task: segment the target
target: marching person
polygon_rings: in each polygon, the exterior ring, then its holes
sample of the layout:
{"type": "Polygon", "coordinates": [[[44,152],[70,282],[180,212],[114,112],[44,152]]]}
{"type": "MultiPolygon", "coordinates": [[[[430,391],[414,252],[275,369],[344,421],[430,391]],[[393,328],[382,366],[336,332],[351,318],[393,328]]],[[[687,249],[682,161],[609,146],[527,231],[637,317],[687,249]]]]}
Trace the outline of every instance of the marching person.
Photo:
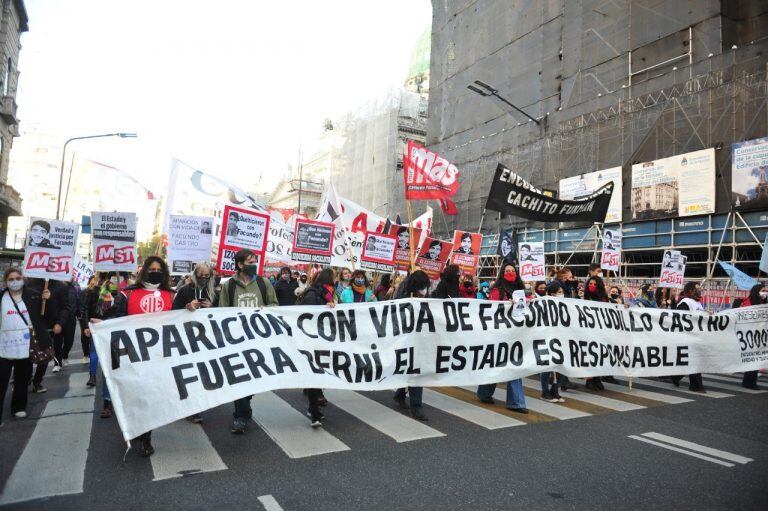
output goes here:
{"type": "MultiPolygon", "coordinates": [[[[399,388],[396,392],[393,398],[402,409],[408,409],[410,404],[410,411],[412,416],[418,420],[423,421],[429,420],[422,411],[422,405],[423,387],[414,387],[410,386],[406,388],[399,388]],[[405,403],[406,394],[406,390],[409,397],[409,405],[405,403]]],[[[421,270],[416,270],[405,279],[395,299],[416,298],[423,298],[427,297],[430,284],[430,280],[426,273],[421,270]]]]}
{"type": "MultiPolygon", "coordinates": [[[[756,305],[765,304],[768,296],[768,292],[762,284],[755,284],[750,290],[748,297],[742,301],[739,307],[746,307],[756,305]]],[[[743,376],[742,385],[743,387],[754,390],[760,390],[759,386],[757,385],[758,371],[745,371],[743,376]]]]}
{"type": "MultiPolygon", "coordinates": [[[[301,305],[324,305],[333,308],[339,300],[334,283],[334,273],[332,269],[328,268],[322,270],[314,276],[311,286],[306,289],[302,298],[301,305]]],[[[310,419],[312,427],[320,427],[325,417],[321,412],[320,407],[324,401],[321,389],[314,388],[304,389],[309,402],[308,415],[310,419]]]]}
{"type": "MultiPolygon", "coordinates": [[[[560,386],[558,381],[563,377],[554,371],[547,371],[540,373],[540,380],[542,392],[542,400],[548,401],[553,403],[558,402],[562,403],[566,400],[559,393],[560,386]]],[[[563,298],[563,289],[558,282],[552,282],[546,288],[546,296],[554,298],[563,298]]],[[[538,291],[538,283],[537,285],[537,293],[538,291]]]]}
{"type": "Polygon", "coordinates": [[[339,297],[351,284],[351,276],[352,274],[350,269],[346,268],[342,268],[339,275],[339,281],[336,289],[336,293],[339,297]]]}
{"type": "Polygon", "coordinates": [[[40,314],[42,299],[41,295],[25,286],[20,269],[11,267],[6,270],[3,276],[4,289],[0,295],[0,425],[1,427],[5,395],[13,372],[13,389],[10,406],[12,416],[20,419],[26,417],[27,391],[32,373],[32,363],[30,359],[30,349],[31,335],[35,335],[39,348],[44,349],[51,348],[52,342],[46,324],[40,314]]]}
{"type": "MultiPolygon", "coordinates": [[[[207,262],[201,262],[196,265],[194,270],[190,276],[190,283],[179,288],[173,300],[172,308],[175,310],[185,309],[192,312],[201,308],[217,307],[218,303],[218,296],[215,289],[215,281],[213,277],[213,270],[211,264],[207,262]]],[[[200,413],[196,413],[186,419],[196,424],[201,424],[203,420],[200,413]]]]}
{"type": "Polygon", "coordinates": [[[637,307],[648,308],[658,308],[654,294],[651,284],[645,284],[640,287],[638,296],[635,303],[637,307]]]}
{"type": "Polygon", "coordinates": [[[295,305],[296,301],[296,290],[298,289],[299,285],[297,280],[292,278],[290,268],[286,266],[283,266],[280,271],[280,277],[274,285],[274,289],[279,306],[284,306],[295,305]]]}
{"type": "Polygon", "coordinates": [[[476,298],[478,299],[485,300],[489,299],[490,289],[490,284],[486,281],[482,281],[479,286],[476,298]]]}
{"type": "MultiPolygon", "coordinates": [[[[104,319],[165,311],[171,311],[173,302],[173,292],[171,286],[171,276],[167,265],[164,260],[157,256],[150,256],[145,259],[134,284],[127,287],[125,291],[112,294],[116,284],[112,279],[112,272],[107,285],[108,295],[113,298],[112,303],[108,310],[102,313],[103,319],[95,318],[91,319],[90,323],[97,323],[104,319]]],[[[149,457],[155,452],[151,442],[152,430],[139,435],[140,451],[142,457],[149,457]]],[[[111,410],[111,400],[109,405],[111,410]]],[[[106,389],[106,381],[104,385],[106,389]]]]}
{"type": "MultiPolygon", "coordinates": [[[[42,315],[44,321],[48,328],[50,336],[53,341],[55,355],[53,373],[60,372],[61,351],[63,344],[63,327],[69,315],[69,303],[67,286],[62,282],[53,280],[48,281],[48,289],[45,289],[45,279],[35,278],[27,280],[25,286],[41,295],[45,303],[45,311],[42,315]]],[[[49,362],[44,362],[36,366],[32,381],[32,393],[43,393],[48,391],[42,383],[49,362]]]]}
{"type": "Polygon", "coordinates": [[[350,303],[373,302],[377,301],[377,298],[369,288],[369,283],[365,271],[361,270],[355,270],[352,275],[352,280],[351,285],[342,292],[340,296],[340,303],[350,303]]]}
{"type": "Polygon", "coordinates": [[[391,284],[392,284],[391,274],[387,273],[382,276],[376,288],[374,293],[376,297],[377,301],[381,301],[391,299],[393,293],[391,284]]]}
{"type": "Polygon", "coordinates": [[[459,266],[455,264],[448,264],[440,275],[440,280],[433,292],[431,297],[444,299],[451,298],[460,298],[459,282],[460,278],[459,266]]]}
{"type": "Polygon", "coordinates": [[[617,286],[611,286],[609,290],[609,302],[614,304],[625,305],[621,289],[617,286]]]}
{"type": "Polygon", "coordinates": [[[534,286],[534,291],[535,295],[541,297],[545,296],[549,296],[547,293],[547,286],[546,282],[542,281],[537,281],[534,286]]]}
{"type": "MultiPolygon", "coordinates": [[[[567,267],[562,267],[553,274],[554,278],[552,281],[560,285],[564,298],[578,298],[578,282],[575,278],[571,270],[567,267]]],[[[577,389],[579,385],[572,383],[566,375],[560,375],[560,390],[564,391],[577,389]]]]}
{"type": "Polygon", "coordinates": [[[461,282],[459,288],[459,293],[462,298],[476,298],[477,292],[474,283],[474,277],[466,272],[461,278],[461,282]]]}
{"type": "MultiPolygon", "coordinates": [[[[219,307],[245,307],[252,308],[278,305],[276,294],[269,280],[258,274],[257,256],[253,251],[246,249],[241,249],[234,256],[236,272],[222,287],[219,299],[219,307]]],[[[246,432],[247,422],[252,418],[251,395],[235,400],[231,433],[236,434],[242,434],[246,432]]]]}
{"type": "Polygon", "coordinates": [[[63,326],[62,338],[63,340],[61,363],[62,367],[66,367],[68,363],[69,352],[73,346],[77,323],[80,318],[80,314],[82,309],[82,291],[76,281],[72,280],[64,285],[67,287],[69,308],[67,320],[63,326]]]}
{"type": "MultiPolygon", "coordinates": [[[[526,289],[516,269],[511,263],[503,261],[498,276],[491,289],[489,299],[493,301],[512,301],[514,291],[518,291],[526,289]]],[[[524,414],[530,413],[526,407],[525,396],[521,378],[507,381],[507,388],[506,405],[507,409],[524,414]]],[[[481,402],[490,404],[494,404],[493,397],[496,386],[495,382],[478,386],[477,395],[481,402]]]]}
{"type": "MultiPolygon", "coordinates": [[[[583,293],[583,299],[589,301],[595,301],[603,303],[609,303],[609,297],[608,297],[603,279],[600,276],[596,275],[588,278],[586,286],[583,293]]],[[[585,386],[589,389],[597,391],[605,390],[602,381],[613,383],[617,381],[611,376],[607,377],[589,377],[585,378],[585,386]]]]}
{"type": "MultiPolygon", "coordinates": [[[[677,310],[688,311],[700,313],[704,313],[704,308],[701,302],[701,293],[699,283],[691,281],[686,283],[682,291],[682,299],[679,300],[674,308],[677,310]]],[[[689,381],[689,390],[696,392],[705,393],[706,391],[703,385],[703,379],[701,373],[688,375],[689,381]]],[[[683,376],[672,376],[672,382],[678,387],[683,376]]]]}
{"type": "Polygon", "coordinates": [[[308,277],[306,272],[302,272],[299,277],[297,287],[294,293],[296,298],[299,298],[307,287],[308,285],[308,277]]]}
{"type": "Polygon", "coordinates": [[[657,287],[655,294],[655,302],[657,303],[657,307],[663,309],[676,309],[676,290],[672,288],[657,287]]]}

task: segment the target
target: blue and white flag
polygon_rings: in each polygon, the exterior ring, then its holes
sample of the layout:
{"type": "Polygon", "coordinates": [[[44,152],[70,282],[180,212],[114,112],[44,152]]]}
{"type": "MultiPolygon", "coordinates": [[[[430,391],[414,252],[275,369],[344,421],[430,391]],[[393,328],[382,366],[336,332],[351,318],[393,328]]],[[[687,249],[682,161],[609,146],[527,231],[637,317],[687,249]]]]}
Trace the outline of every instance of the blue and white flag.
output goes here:
{"type": "Polygon", "coordinates": [[[762,272],[768,273],[768,250],[765,249],[768,247],[768,233],[766,239],[764,243],[763,248],[761,259],[759,264],[759,268],[762,272]]]}
{"type": "Polygon", "coordinates": [[[754,285],[758,284],[757,280],[749,276],[731,264],[722,261],[718,261],[719,264],[728,275],[739,290],[750,290],[754,285]]]}

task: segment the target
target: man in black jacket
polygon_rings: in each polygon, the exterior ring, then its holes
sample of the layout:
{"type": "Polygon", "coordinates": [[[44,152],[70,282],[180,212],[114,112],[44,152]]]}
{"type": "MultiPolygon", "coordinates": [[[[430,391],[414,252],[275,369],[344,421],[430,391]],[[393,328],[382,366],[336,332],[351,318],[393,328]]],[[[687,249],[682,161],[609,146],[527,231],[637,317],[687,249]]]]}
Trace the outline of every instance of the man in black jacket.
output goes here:
{"type": "Polygon", "coordinates": [[[281,268],[280,277],[277,282],[273,286],[280,306],[295,305],[296,303],[296,296],[295,292],[298,287],[298,282],[292,278],[290,268],[286,266],[281,268]]]}
{"type": "MultiPolygon", "coordinates": [[[[53,372],[59,372],[61,363],[60,363],[63,345],[63,327],[66,323],[70,308],[67,284],[49,279],[47,291],[45,287],[45,279],[28,279],[26,287],[42,296],[45,304],[45,312],[41,317],[53,339],[55,355],[53,372]]],[[[48,390],[41,384],[46,371],[48,362],[37,365],[33,378],[33,393],[43,393],[48,390]]]]}

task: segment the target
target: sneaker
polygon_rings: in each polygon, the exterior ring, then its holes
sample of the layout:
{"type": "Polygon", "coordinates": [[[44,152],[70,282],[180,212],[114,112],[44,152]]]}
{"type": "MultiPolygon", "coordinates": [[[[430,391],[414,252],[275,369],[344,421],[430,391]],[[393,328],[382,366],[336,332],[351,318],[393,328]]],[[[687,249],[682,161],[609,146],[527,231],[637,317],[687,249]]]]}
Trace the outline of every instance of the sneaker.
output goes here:
{"type": "Polygon", "coordinates": [[[420,421],[428,421],[428,419],[422,412],[420,407],[418,408],[411,408],[411,415],[416,419],[420,421]]]}
{"type": "Polygon", "coordinates": [[[397,403],[399,409],[409,409],[409,407],[407,403],[406,402],[405,396],[400,394],[396,394],[393,396],[393,400],[397,403]]]}
{"type": "Polygon", "coordinates": [[[203,420],[200,414],[199,413],[197,414],[193,414],[193,415],[186,418],[189,422],[191,422],[195,424],[202,424],[203,420]]]}
{"type": "Polygon", "coordinates": [[[140,442],[140,451],[142,457],[148,457],[152,455],[155,451],[151,443],[151,439],[142,439],[140,442]]]}
{"type": "Polygon", "coordinates": [[[320,412],[313,414],[311,409],[308,409],[307,414],[307,415],[310,419],[314,420],[316,419],[321,421],[325,419],[325,415],[320,412]]]}
{"type": "Polygon", "coordinates": [[[15,418],[22,419],[27,417],[27,413],[24,411],[18,411],[13,414],[15,418]]]}
{"type": "Polygon", "coordinates": [[[490,404],[495,404],[495,402],[493,398],[491,397],[485,397],[483,398],[479,398],[479,399],[481,403],[490,404]]]}
{"type": "Polygon", "coordinates": [[[81,361],[83,365],[87,365],[91,362],[90,361],[89,357],[83,357],[81,361]]]}
{"type": "Polygon", "coordinates": [[[528,414],[529,412],[530,411],[526,408],[508,408],[508,410],[523,414],[528,414]]]}
{"type": "Polygon", "coordinates": [[[619,383],[617,379],[615,377],[611,376],[605,376],[601,377],[602,382],[612,383],[613,384],[617,384],[619,383]]]}
{"type": "Polygon", "coordinates": [[[61,371],[61,366],[57,364],[53,366],[52,373],[57,373],[61,371]]]}
{"type": "Polygon", "coordinates": [[[557,398],[553,395],[550,393],[543,393],[542,396],[542,400],[549,402],[554,403],[558,402],[557,398]]]}
{"type": "Polygon", "coordinates": [[[564,391],[570,390],[574,390],[578,389],[578,385],[570,381],[567,382],[562,384],[561,384],[560,388],[564,391]]]}
{"type": "Polygon", "coordinates": [[[62,362],[62,367],[67,367],[69,365],[68,360],[69,359],[63,359],[62,362]]]}
{"type": "Polygon", "coordinates": [[[86,384],[86,386],[90,388],[95,387],[97,383],[96,380],[96,375],[92,374],[91,374],[86,384]]]}
{"type": "Polygon", "coordinates": [[[35,393],[43,393],[47,392],[47,388],[46,388],[41,384],[37,384],[33,383],[33,388],[32,392],[35,393]]]}
{"type": "Polygon", "coordinates": [[[246,420],[242,418],[235,418],[232,423],[231,432],[234,434],[244,434],[246,430],[247,424],[246,420]]]}
{"type": "Polygon", "coordinates": [[[322,424],[321,420],[317,419],[313,419],[311,422],[311,427],[313,428],[317,428],[322,426],[322,424]]]}
{"type": "Polygon", "coordinates": [[[565,403],[565,399],[561,397],[559,393],[556,393],[552,395],[553,399],[551,402],[565,403]]]}
{"type": "Polygon", "coordinates": [[[113,413],[112,408],[111,402],[107,401],[104,403],[104,407],[102,410],[100,414],[100,418],[105,419],[111,418],[113,413]]]}

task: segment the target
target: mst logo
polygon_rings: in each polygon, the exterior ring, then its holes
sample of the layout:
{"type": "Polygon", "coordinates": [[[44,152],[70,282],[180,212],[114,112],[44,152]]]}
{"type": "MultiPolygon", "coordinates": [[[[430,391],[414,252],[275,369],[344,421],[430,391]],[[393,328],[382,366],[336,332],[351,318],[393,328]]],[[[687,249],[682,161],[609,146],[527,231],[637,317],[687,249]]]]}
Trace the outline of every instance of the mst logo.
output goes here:
{"type": "Polygon", "coordinates": [[[97,248],[95,259],[95,263],[112,262],[115,264],[123,264],[134,263],[136,262],[134,247],[130,246],[117,248],[113,245],[102,245],[97,248]]]}
{"type": "Polygon", "coordinates": [[[34,252],[29,255],[28,261],[26,266],[26,270],[43,270],[49,273],[71,273],[71,256],[51,256],[45,252],[34,252]]]}

